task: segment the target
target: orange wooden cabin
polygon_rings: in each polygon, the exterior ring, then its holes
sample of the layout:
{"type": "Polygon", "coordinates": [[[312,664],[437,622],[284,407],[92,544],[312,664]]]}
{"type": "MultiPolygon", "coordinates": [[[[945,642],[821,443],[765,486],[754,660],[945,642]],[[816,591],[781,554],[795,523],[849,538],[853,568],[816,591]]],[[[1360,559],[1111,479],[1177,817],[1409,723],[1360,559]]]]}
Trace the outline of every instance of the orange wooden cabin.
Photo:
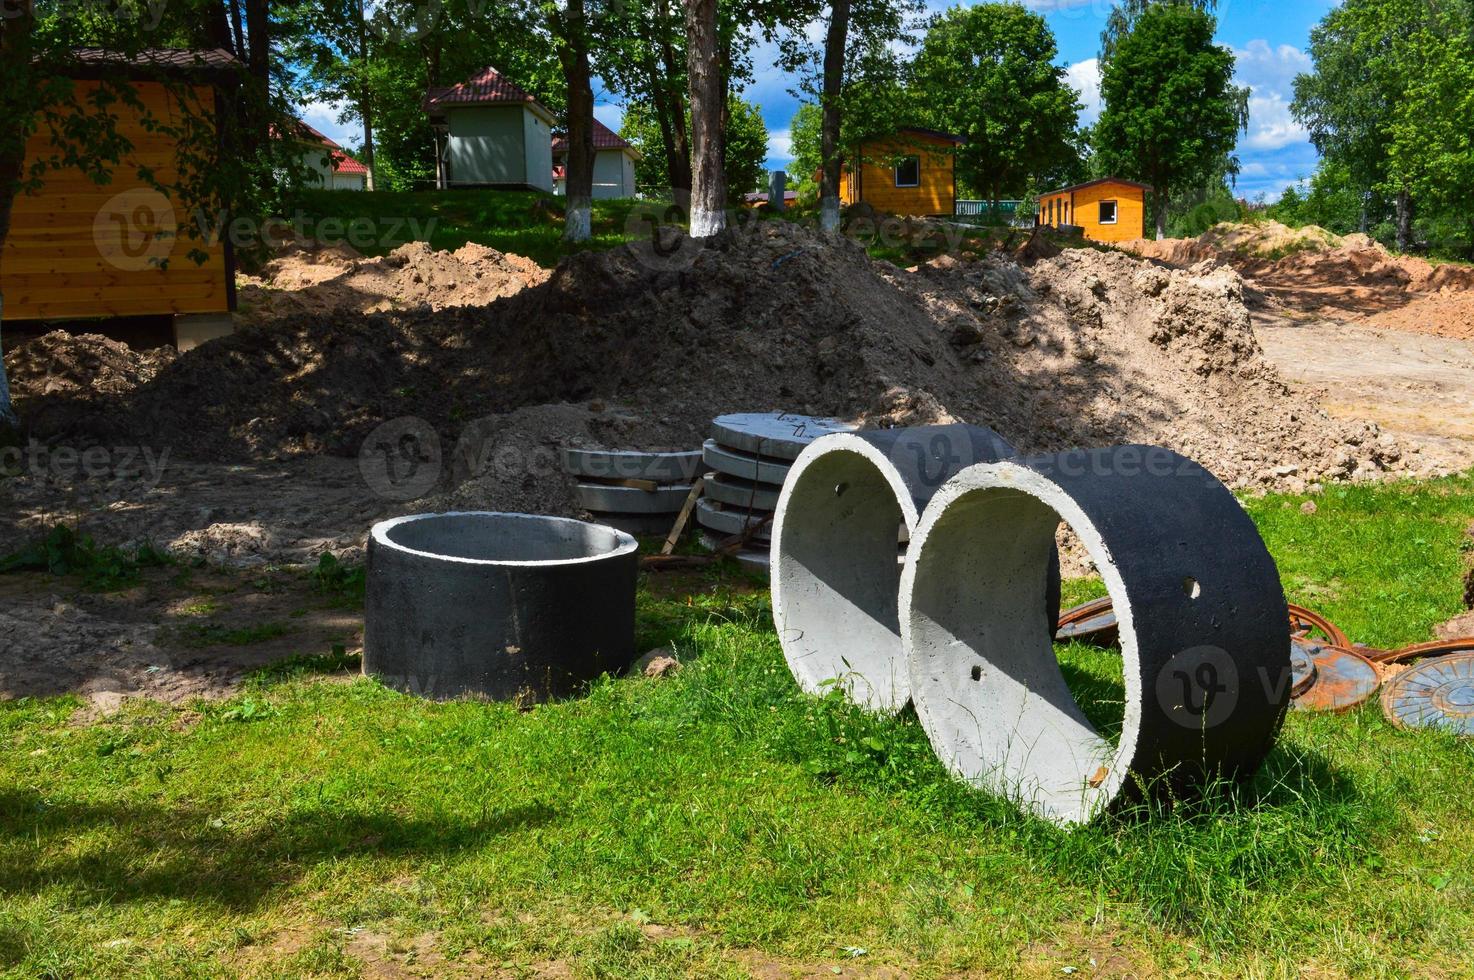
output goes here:
{"type": "MultiPolygon", "coordinates": [[[[181,97],[195,102],[189,111],[194,117],[219,118],[218,86],[236,63],[229,53],[155,50],[128,61],[105,51],[80,51],[76,97],[83,106],[103,75],[127,77],[144,110],[117,102],[112,105],[118,131],[133,147],[112,169],[110,182],[99,185],[77,168],[48,169],[40,191],[15,198],[11,228],[0,254],[0,281],[4,322],[174,316],[176,340],[183,348],[229,330],[229,315],[235,308],[234,260],[227,235],[203,239],[189,235],[189,223],[200,220],[138,176],[139,167],[150,168],[159,184],[171,188],[181,177],[175,138],[144,126],[147,117],[167,125],[182,119],[181,97]],[[183,88],[156,79],[171,76],[184,80],[183,88]],[[189,256],[194,250],[207,254],[202,265],[189,256]]],[[[44,123],[27,141],[27,163],[56,154],[44,123]]]]}
{"type": "Polygon", "coordinates": [[[1114,177],[1106,177],[1043,194],[1039,199],[1037,223],[1052,227],[1067,225],[1083,228],[1086,239],[1102,242],[1116,242],[1145,237],[1145,194],[1152,189],[1146,184],[1114,177]]]}
{"type": "Polygon", "coordinates": [[[862,141],[854,147],[843,169],[840,190],[841,203],[848,206],[863,201],[879,211],[900,215],[954,215],[956,199],[956,147],[965,142],[962,138],[933,130],[907,127],[887,137],[862,141]]]}

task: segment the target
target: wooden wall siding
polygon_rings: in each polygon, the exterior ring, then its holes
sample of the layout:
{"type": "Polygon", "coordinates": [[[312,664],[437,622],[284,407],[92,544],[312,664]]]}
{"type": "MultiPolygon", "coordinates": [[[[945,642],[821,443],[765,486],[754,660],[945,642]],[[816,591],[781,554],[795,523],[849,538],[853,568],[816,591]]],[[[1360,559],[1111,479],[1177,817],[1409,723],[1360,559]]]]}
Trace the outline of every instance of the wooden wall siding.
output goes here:
{"type": "MultiPolygon", "coordinates": [[[[185,223],[197,220],[172,201],[167,208],[178,230],[174,237],[156,237],[146,221],[147,209],[115,217],[107,210],[154,198],[137,198],[152,189],[136,176],[139,166],[152,167],[159,182],[169,187],[179,177],[171,138],[143,128],[136,109],[118,105],[119,128],[134,145],[133,152],[114,169],[111,183],[99,187],[78,170],[51,171],[39,193],[16,198],[11,230],[0,253],[0,288],[4,295],[4,321],[228,312],[230,295],[224,245],[189,237],[185,223]],[[201,266],[188,256],[192,250],[205,250],[209,259],[201,266]],[[147,262],[149,257],[168,259],[167,269],[147,262]],[[135,202],[118,196],[134,191],[135,202]],[[125,227],[132,230],[125,243],[125,227]]],[[[134,87],[147,110],[158,120],[177,118],[173,95],[163,84],[137,81],[134,87]]],[[[44,127],[28,142],[28,161],[54,154],[44,127]]],[[[213,107],[215,97],[209,87],[197,87],[194,92],[204,107],[213,107]]],[[[81,99],[94,82],[77,82],[81,99]]]]}
{"type": "Polygon", "coordinates": [[[865,142],[859,150],[862,161],[857,188],[855,177],[848,168],[841,186],[841,203],[852,204],[858,199],[870,204],[879,211],[902,215],[953,215],[955,208],[955,157],[950,150],[953,144],[941,140],[905,136],[894,139],[865,142]],[[909,155],[920,156],[920,180],[918,187],[896,187],[892,158],[909,155]]]}
{"type": "Polygon", "coordinates": [[[1140,188],[1124,184],[1106,182],[1040,198],[1040,222],[1054,226],[1069,224],[1083,227],[1086,239],[1103,242],[1116,242],[1145,237],[1145,192],[1140,188]],[[1099,203],[1111,200],[1117,201],[1117,222],[1103,226],[1099,221],[1099,203]]]}

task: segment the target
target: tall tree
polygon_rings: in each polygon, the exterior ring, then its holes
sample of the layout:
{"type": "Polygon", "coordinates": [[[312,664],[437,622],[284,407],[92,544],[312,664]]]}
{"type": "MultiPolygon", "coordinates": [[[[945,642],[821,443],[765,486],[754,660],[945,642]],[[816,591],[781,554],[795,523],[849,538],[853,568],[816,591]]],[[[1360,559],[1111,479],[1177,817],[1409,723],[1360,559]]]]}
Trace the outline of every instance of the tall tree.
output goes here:
{"type": "MultiPolygon", "coordinates": [[[[1397,124],[1413,107],[1412,89],[1430,68],[1426,58],[1457,49],[1457,42],[1433,39],[1424,32],[1433,7],[1422,0],[1349,0],[1331,11],[1312,31],[1309,51],[1315,70],[1297,77],[1292,112],[1309,129],[1311,140],[1324,159],[1344,170],[1367,203],[1376,192],[1395,201],[1397,246],[1407,249],[1411,236],[1415,173],[1431,119],[1413,119],[1413,130],[1398,131],[1397,124]],[[1393,167],[1394,148],[1401,143],[1400,166],[1393,167]]],[[[1414,113],[1437,111],[1420,99],[1414,113]]],[[[1364,214],[1360,224],[1365,231],[1367,221],[1364,214]]]]}
{"type": "Polygon", "coordinates": [[[924,8],[920,0],[799,0],[791,15],[794,21],[804,23],[827,14],[823,46],[817,49],[804,29],[781,37],[779,65],[799,76],[795,94],[815,101],[817,158],[811,170],[805,165],[803,181],[819,173],[821,228],[834,231],[839,225],[840,183],[846,153],[860,138],[880,135],[910,121],[899,95],[900,62],[895,50],[915,42],[908,32],[912,18],[924,8]],[[881,113],[870,111],[888,101],[881,113]]]}
{"type": "Polygon", "coordinates": [[[1062,69],[1054,64],[1058,51],[1054,36],[1043,17],[1015,4],[986,3],[968,8],[955,7],[933,19],[912,68],[912,77],[928,122],[935,127],[963,136],[967,142],[958,152],[958,176],[971,186],[984,190],[995,206],[1006,190],[1017,195],[1030,182],[1075,156],[1072,140],[1081,106],[1062,69]]]}
{"type": "Polygon", "coordinates": [[[1156,236],[1165,237],[1169,203],[1173,191],[1204,183],[1234,150],[1238,133],[1247,125],[1240,91],[1231,84],[1235,59],[1229,50],[1214,43],[1215,21],[1211,16],[1187,5],[1158,4],[1148,6],[1118,43],[1102,74],[1101,96],[1105,106],[1094,130],[1096,159],[1103,170],[1152,184],[1156,236]]]}
{"type": "Polygon", "coordinates": [[[685,0],[689,78],[693,144],[693,173],[689,227],[692,238],[705,238],[718,234],[726,228],[727,187],[723,165],[723,126],[725,111],[725,93],[717,27],[717,0],[685,0]]]}
{"type": "Polygon", "coordinates": [[[554,6],[549,14],[549,24],[557,45],[557,54],[563,70],[567,94],[567,111],[566,116],[568,149],[564,241],[576,243],[591,239],[593,171],[595,152],[593,134],[594,117],[593,112],[594,101],[590,63],[588,18],[584,0],[565,0],[561,6],[554,6]]]}
{"type": "Polygon", "coordinates": [[[607,84],[644,108],[660,137],[659,145],[644,148],[647,153],[658,152],[663,159],[657,167],[652,160],[649,167],[663,174],[661,185],[649,184],[645,186],[669,186],[680,204],[688,203],[691,184],[689,120],[686,104],[686,71],[684,18],[674,12],[670,0],[630,0],[613,6],[599,35],[601,73],[607,84]]]}
{"type": "Polygon", "coordinates": [[[1101,37],[1099,60],[1103,67],[1111,59],[1121,39],[1128,35],[1141,15],[1154,4],[1170,3],[1187,6],[1204,13],[1213,14],[1217,8],[1217,0],[1119,0],[1109,12],[1101,37]]]}
{"type": "MultiPolygon", "coordinates": [[[[1405,38],[1408,86],[1404,97],[1395,105],[1390,124],[1392,138],[1388,169],[1396,188],[1414,197],[1427,212],[1456,215],[1466,230],[1470,253],[1474,253],[1474,215],[1467,205],[1474,192],[1474,87],[1474,3],[1460,2],[1424,5],[1422,18],[1405,38]]],[[[1405,249],[1411,236],[1411,206],[1399,208],[1398,246],[1405,249]]]]}
{"type": "Polygon", "coordinates": [[[821,141],[820,229],[827,232],[836,232],[840,226],[841,130],[841,100],[843,89],[845,59],[849,28],[850,0],[831,0],[829,21],[826,37],[823,62],[821,141]]]}

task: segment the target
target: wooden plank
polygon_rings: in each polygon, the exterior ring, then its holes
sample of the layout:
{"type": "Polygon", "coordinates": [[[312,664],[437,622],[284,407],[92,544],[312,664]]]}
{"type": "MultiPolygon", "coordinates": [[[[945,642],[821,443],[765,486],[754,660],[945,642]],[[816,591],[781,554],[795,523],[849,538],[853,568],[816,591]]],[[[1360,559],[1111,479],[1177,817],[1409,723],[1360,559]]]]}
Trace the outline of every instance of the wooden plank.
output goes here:
{"type": "MultiPolygon", "coordinates": [[[[156,286],[159,273],[152,271],[137,273],[113,271],[87,274],[62,273],[0,274],[0,281],[9,299],[11,291],[86,289],[145,285],[156,286]]],[[[169,270],[165,277],[167,282],[181,288],[193,288],[204,285],[225,287],[226,279],[223,269],[200,268],[176,269],[169,270]]]]}
{"type": "Polygon", "coordinates": [[[12,301],[20,307],[68,303],[82,303],[94,305],[103,305],[116,302],[155,301],[161,304],[193,303],[224,299],[225,285],[220,282],[182,286],[172,283],[165,286],[99,286],[91,289],[74,287],[63,290],[54,288],[30,290],[13,290],[9,285],[5,287],[7,310],[12,301]]]}
{"type": "MultiPolygon", "coordinates": [[[[167,255],[168,267],[160,268],[156,263],[139,268],[142,258],[115,253],[111,257],[99,254],[66,258],[30,258],[23,253],[11,253],[8,249],[0,262],[4,267],[4,275],[20,274],[105,273],[117,271],[166,277],[178,270],[202,268],[189,258],[183,249],[167,255]]],[[[223,259],[217,253],[210,262],[205,263],[204,268],[224,269],[223,259]]]]}
{"type": "Polygon", "coordinates": [[[697,478],[693,483],[691,490],[678,516],[661,549],[661,556],[670,556],[684,532],[692,513],[704,491],[705,483],[705,478],[697,478]]]}
{"type": "Polygon", "coordinates": [[[24,320],[161,315],[196,313],[228,313],[225,296],[201,300],[168,301],[153,299],[65,302],[51,302],[40,304],[13,305],[7,300],[3,317],[7,323],[24,320]]]}

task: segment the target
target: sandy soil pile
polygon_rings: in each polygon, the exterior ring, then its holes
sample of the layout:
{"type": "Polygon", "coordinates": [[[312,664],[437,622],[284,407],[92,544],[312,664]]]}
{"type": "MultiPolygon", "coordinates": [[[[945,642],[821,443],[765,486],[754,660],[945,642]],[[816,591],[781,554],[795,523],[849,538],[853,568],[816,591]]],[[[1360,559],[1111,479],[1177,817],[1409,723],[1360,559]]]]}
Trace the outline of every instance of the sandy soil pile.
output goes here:
{"type": "Polygon", "coordinates": [[[54,331],[7,351],[6,366],[10,381],[17,391],[29,396],[60,395],[73,398],[124,393],[153,380],[159,371],[179,357],[173,347],[136,351],[126,344],[97,334],[72,335],[54,331]]]}
{"type": "Polygon", "coordinates": [[[680,235],[566,259],[548,281],[486,306],[344,318],[302,315],[247,329],[187,354],[132,392],[110,396],[106,409],[53,420],[53,436],[118,443],[167,437],[180,457],[227,462],[324,452],[353,456],[383,421],[413,415],[435,431],[449,460],[442,488],[458,503],[567,513],[567,483],[547,461],[554,442],[581,441],[649,450],[698,446],[716,413],[777,408],[894,424],[956,418],[991,425],[1027,452],[1148,441],[1182,450],[1234,485],[1300,487],[1310,481],[1372,475],[1405,467],[1402,450],[1372,427],[1334,422],[1279,381],[1251,334],[1238,276],[1224,267],[1169,271],[1124,255],[1075,249],[1023,269],[1010,258],[941,259],[910,274],[871,260],[852,242],[829,243],[795,226],[770,221],[701,247],[680,235]]]}
{"type": "Polygon", "coordinates": [[[1136,240],[1122,244],[1126,250],[1182,268],[1207,260],[1229,264],[1250,281],[1249,304],[1357,322],[1376,327],[1414,331],[1461,339],[1474,338],[1474,268],[1429,262],[1419,257],[1393,255],[1371,238],[1360,233],[1339,237],[1314,225],[1292,230],[1274,221],[1256,225],[1220,224],[1196,239],[1136,240]]]}
{"type": "Polygon", "coordinates": [[[290,243],[263,268],[260,275],[238,277],[240,319],[259,322],[282,316],[328,310],[367,313],[398,309],[426,308],[437,311],[448,307],[483,305],[546,280],[548,273],[530,260],[473,243],[453,252],[436,251],[423,242],[409,243],[380,258],[365,258],[348,246],[298,241],[290,243]]]}

